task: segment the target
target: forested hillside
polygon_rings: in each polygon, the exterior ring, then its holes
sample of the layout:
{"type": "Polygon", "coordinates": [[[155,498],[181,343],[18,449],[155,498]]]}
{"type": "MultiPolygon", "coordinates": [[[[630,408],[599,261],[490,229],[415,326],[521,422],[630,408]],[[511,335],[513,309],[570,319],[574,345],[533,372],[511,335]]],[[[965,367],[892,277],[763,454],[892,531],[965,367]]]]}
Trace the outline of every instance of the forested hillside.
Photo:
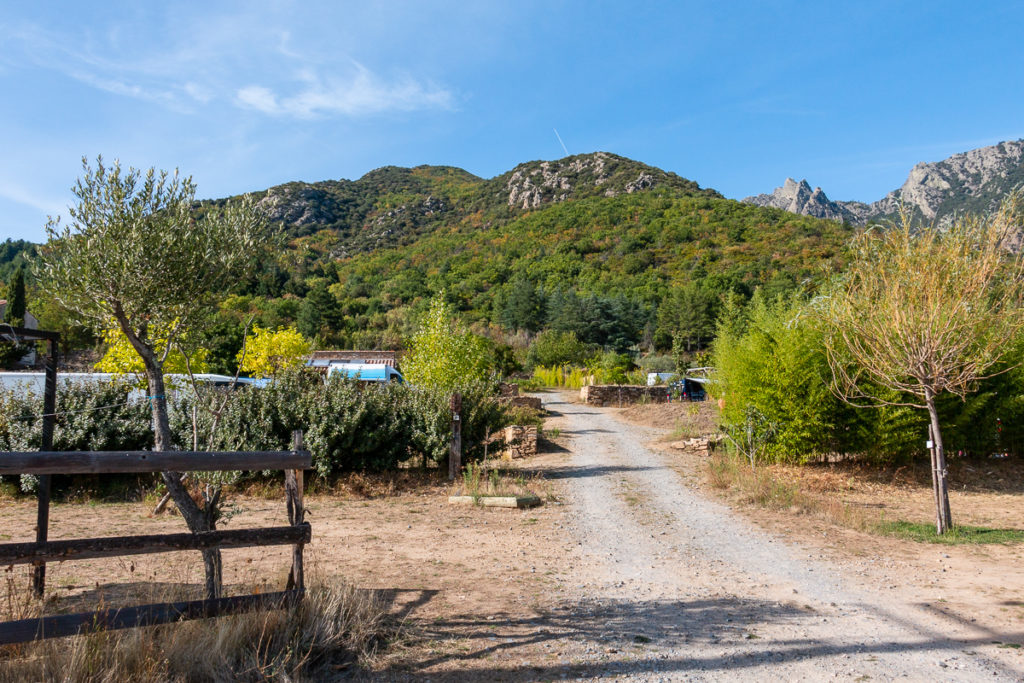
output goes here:
{"type": "MultiPolygon", "coordinates": [[[[396,348],[403,344],[430,297],[442,288],[468,322],[497,341],[520,340],[543,329],[573,331],[582,342],[620,351],[631,347],[670,348],[675,337],[699,348],[710,340],[717,308],[728,291],[747,298],[758,286],[779,293],[836,264],[852,228],[832,222],[732,201],[685,178],[612,154],[596,153],[547,162],[529,162],[487,181],[453,167],[380,168],[356,180],[285,184],[255,193],[257,201],[279,233],[256,276],[238,285],[221,310],[219,330],[209,341],[216,369],[226,370],[241,339],[241,324],[250,318],[263,327],[293,325],[323,346],[396,348]]],[[[199,213],[235,198],[205,201],[199,213]]]]}
{"type": "Polygon", "coordinates": [[[549,328],[576,332],[582,341],[620,350],[639,344],[666,348],[680,335],[700,344],[709,340],[717,305],[727,291],[746,297],[758,286],[781,292],[834,263],[852,230],[842,225],[729,200],[684,178],[614,155],[599,153],[549,162],[530,162],[488,181],[450,167],[383,168],[356,180],[279,186],[260,194],[260,202],[283,231],[285,246],[226,308],[237,317],[254,311],[262,325],[297,324],[304,333],[339,346],[399,346],[429,296],[443,288],[469,321],[498,335],[549,328]]]}

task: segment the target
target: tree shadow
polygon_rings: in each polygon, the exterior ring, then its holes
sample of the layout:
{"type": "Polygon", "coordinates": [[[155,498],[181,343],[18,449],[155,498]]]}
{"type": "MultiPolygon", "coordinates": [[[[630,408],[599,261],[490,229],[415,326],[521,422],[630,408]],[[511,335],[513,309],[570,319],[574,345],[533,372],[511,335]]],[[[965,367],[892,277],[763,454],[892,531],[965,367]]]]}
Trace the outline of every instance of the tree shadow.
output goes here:
{"type": "Polygon", "coordinates": [[[535,473],[540,475],[547,479],[569,479],[598,477],[612,474],[628,472],[636,472],[663,469],[659,467],[614,465],[603,465],[599,466],[554,466],[535,469],[535,473]]]}
{"type": "MultiPolygon", "coordinates": [[[[388,680],[427,677],[434,681],[492,680],[527,681],[567,678],[581,679],[654,672],[668,677],[679,673],[742,676],[745,670],[766,665],[857,655],[891,654],[938,651],[950,648],[953,642],[939,633],[918,633],[921,637],[899,642],[833,642],[813,637],[761,640],[756,632],[763,627],[805,620],[813,610],[792,604],[729,597],[673,601],[602,600],[554,609],[530,618],[505,614],[471,615],[411,623],[408,633],[410,639],[408,655],[379,676],[388,680]],[[730,654],[700,654],[711,649],[718,650],[734,648],[730,654]],[[450,671],[429,670],[440,665],[452,666],[450,671]]],[[[987,630],[975,639],[954,641],[957,649],[986,644],[1007,637],[987,630]]]]}

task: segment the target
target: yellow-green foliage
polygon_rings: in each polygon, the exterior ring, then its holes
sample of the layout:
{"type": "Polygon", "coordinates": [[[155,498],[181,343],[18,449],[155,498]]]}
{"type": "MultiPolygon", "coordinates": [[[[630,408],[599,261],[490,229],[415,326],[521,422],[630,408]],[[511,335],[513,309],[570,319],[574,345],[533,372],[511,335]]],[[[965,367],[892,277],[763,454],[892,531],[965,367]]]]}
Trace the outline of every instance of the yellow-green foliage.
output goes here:
{"type": "MultiPolygon", "coordinates": [[[[142,359],[123,333],[117,327],[104,331],[103,340],[107,347],[103,357],[93,366],[96,371],[118,374],[144,374],[145,370],[142,359]]],[[[189,364],[193,373],[207,372],[208,368],[206,360],[208,353],[207,349],[199,348],[188,357],[190,363],[186,364],[186,356],[177,348],[172,348],[163,363],[163,372],[172,374],[187,373],[189,364]]],[[[163,357],[167,346],[167,334],[156,330],[154,348],[157,358],[163,357]]]]}
{"type": "Polygon", "coordinates": [[[599,367],[589,369],[570,366],[561,366],[551,367],[537,366],[534,370],[533,379],[539,386],[574,389],[578,389],[589,384],[646,384],[646,377],[642,371],[638,370],[626,372],[618,372],[599,367]]]}
{"type": "Polygon", "coordinates": [[[551,367],[537,366],[534,371],[534,377],[542,386],[574,389],[578,389],[588,383],[588,374],[586,369],[568,366],[551,367]]]}
{"type": "Polygon", "coordinates": [[[402,360],[403,375],[411,384],[443,389],[451,389],[464,384],[485,379],[490,371],[489,355],[484,339],[463,329],[454,318],[454,313],[441,292],[432,299],[429,311],[423,324],[410,343],[410,350],[402,360]]]}
{"type": "Polygon", "coordinates": [[[311,351],[311,342],[293,327],[280,327],[276,330],[256,326],[252,335],[247,337],[244,352],[240,351],[238,357],[242,371],[256,377],[274,377],[286,369],[301,367],[305,362],[311,351]]]}

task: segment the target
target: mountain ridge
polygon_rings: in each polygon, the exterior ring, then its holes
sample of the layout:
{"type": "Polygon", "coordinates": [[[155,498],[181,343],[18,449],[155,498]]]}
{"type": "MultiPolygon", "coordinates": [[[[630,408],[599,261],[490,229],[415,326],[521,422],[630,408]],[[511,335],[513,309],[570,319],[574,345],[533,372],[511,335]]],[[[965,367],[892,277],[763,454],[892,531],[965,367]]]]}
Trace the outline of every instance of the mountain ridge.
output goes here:
{"type": "Polygon", "coordinates": [[[1008,141],[955,154],[936,162],[921,162],[912,167],[904,184],[873,203],[830,200],[820,187],[812,191],[806,180],[797,182],[790,178],[773,192],[743,198],[743,202],[765,207],[773,207],[804,215],[842,221],[857,225],[891,218],[898,214],[901,203],[919,218],[941,223],[962,212],[983,213],[993,210],[1008,192],[1024,183],[1024,139],[1008,141]]]}

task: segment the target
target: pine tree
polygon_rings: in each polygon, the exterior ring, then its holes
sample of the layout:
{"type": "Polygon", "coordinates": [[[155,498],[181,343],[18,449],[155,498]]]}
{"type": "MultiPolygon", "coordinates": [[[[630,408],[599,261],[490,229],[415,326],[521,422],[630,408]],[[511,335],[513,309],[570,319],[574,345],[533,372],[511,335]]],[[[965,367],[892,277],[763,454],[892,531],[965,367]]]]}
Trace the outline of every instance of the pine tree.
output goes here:
{"type": "Polygon", "coordinates": [[[26,307],[25,275],[23,266],[19,266],[12,277],[9,287],[9,295],[4,317],[4,321],[9,324],[16,327],[20,327],[24,326],[24,319],[26,307]]]}

